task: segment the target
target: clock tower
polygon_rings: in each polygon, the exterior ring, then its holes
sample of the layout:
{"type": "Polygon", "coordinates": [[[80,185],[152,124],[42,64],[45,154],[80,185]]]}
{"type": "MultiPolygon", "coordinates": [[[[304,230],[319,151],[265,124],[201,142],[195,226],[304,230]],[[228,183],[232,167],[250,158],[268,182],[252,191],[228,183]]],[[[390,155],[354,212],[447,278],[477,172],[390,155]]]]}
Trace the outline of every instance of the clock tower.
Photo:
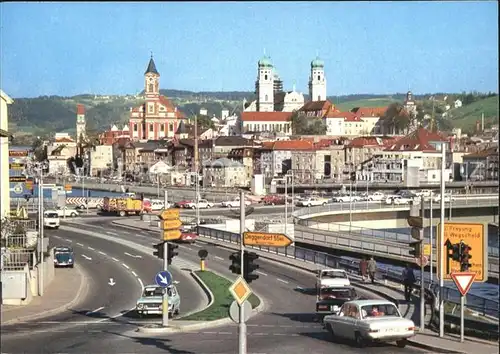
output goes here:
{"type": "Polygon", "coordinates": [[[84,105],[80,104],[77,104],[77,111],[76,132],[76,140],[77,144],[83,143],[82,139],[82,137],[84,141],[86,137],[86,126],[85,113],[85,109],[84,105]]]}

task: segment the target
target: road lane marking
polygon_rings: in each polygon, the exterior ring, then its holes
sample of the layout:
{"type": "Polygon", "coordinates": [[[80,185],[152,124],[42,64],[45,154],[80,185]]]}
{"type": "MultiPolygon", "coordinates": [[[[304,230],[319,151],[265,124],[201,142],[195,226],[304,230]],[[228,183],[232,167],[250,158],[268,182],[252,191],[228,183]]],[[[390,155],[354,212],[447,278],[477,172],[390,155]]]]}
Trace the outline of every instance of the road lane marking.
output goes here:
{"type": "Polygon", "coordinates": [[[133,255],[127,252],[124,253],[124,254],[131,257],[136,258],[142,258],[142,256],[138,255],[133,255]]]}
{"type": "Polygon", "coordinates": [[[201,245],[193,244],[192,245],[192,246],[199,248],[203,247],[201,245]]]}
{"type": "Polygon", "coordinates": [[[67,238],[65,238],[66,241],[71,242],[72,242],[72,240],[67,238]]]}
{"type": "Polygon", "coordinates": [[[214,256],[215,259],[222,260],[223,262],[224,258],[218,256],[214,256]]]}
{"type": "Polygon", "coordinates": [[[101,251],[99,251],[100,254],[106,256],[107,256],[107,254],[101,251]]]}
{"type": "Polygon", "coordinates": [[[88,246],[88,249],[91,250],[96,250],[92,247],[88,246]]]}
{"type": "Polygon", "coordinates": [[[137,279],[140,284],[142,289],[144,289],[144,284],[140,278],[138,277],[137,279]]]}
{"type": "Polygon", "coordinates": [[[81,243],[75,243],[80,246],[85,246],[81,243]]]}
{"type": "Polygon", "coordinates": [[[265,273],[260,271],[256,271],[256,273],[264,276],[268,276],[269,275],[265,273]]]}
{"type": "Polygon", "coordinates": [[[277,280],[283,283],[288,284],[289,282],[285,280],[278,278],[277,279],[277,280]]]}
{"type": "Polygon", "coordinates": [[[123,263],[122,264],[126,269],[130,269],[129,266],[123,263]]]}
{"type": "Polygon", "coordinates": [[[119,234],[115,232],[107,231],[106,233],[111,235],[118,236],[119,234]]]}
{"type": "Polygon", "coordinates": [[[59,239],[61,239],[61,237],[59,236],[52,236],[59,239]]]}
{"type": "Polygon", "coordinates": [[[92,311],[87,312],[86,314],[87,316],[94,313],[101,311],[103,308],[104,310],[104,307],[100,307],[92,311]]]}
{"type": "Polygon", "coordinates": [[[136,275],[135,271],[132,271],[132,274],[136,277],[137,277],[137,273],[136,275]]]}
{"type": "Polygon", "coordinates": [[[112,256],[112,260],[116,261],[117,263],[119,260],[113,257],[112,256]]]}
{"type": "Polygon", "coordinates": [[[85,259],[90,261],[91,259],[92,261],[92,258],[87,256],[83,254],[82,253],[82,257],[86,258],[85,259]]]}

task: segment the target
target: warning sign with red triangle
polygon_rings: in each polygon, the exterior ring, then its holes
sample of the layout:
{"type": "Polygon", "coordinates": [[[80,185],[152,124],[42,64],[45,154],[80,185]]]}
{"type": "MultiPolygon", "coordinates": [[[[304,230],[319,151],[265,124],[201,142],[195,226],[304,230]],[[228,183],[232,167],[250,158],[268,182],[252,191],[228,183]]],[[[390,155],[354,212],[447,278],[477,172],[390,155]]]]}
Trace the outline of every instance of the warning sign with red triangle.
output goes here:
{"type": "Polygon", "coordinates": [[[473,283],[476,276],[476,272],[457,272],[449,274],[454,281],[460,293],[464,296],[467,294],[471,287],[473,283]]]}

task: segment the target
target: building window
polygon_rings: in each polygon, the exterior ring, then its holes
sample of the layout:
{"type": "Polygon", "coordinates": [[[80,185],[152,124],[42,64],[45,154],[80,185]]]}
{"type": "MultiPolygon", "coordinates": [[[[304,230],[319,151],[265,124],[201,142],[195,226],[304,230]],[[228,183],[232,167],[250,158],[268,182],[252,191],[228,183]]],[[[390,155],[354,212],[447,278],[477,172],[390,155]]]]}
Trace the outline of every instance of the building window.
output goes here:
{"type": "Polygon", "coordinates": [[[160,131],[163,132],[164,132],[165,127],[164,124],[161,124],[160,127],[160,131]]]}
{"type": "Polygon", "coordinates": [[[148,86],[148,90],[149,92],[153,92],[153,84],[149,84],[148,86]]]}
{"type": "Polygon", "coordinates": [[[138,131],[138,127],[137,123],[134,123],[133,126],[133,131],[136,132],[138,131]]]}
{"type": "Polygon", "coordinates": [[[154,127],[153,124],[150,124],[149,127],[149,131],[152,132],[154,131],[154,127]]]}
{"type": "Polygon", "coordinates": [[[153,113],[154,111],[154,107],[151,103],[151,105],[149,105],[149,113],[153,113]]]}
{"type": "Polygon", "coordinates": [[[169,123],[169,132],[172,132],[173,130],[173,123],[169,123]]]}
{"type": "Polygon", "coordinates": [[[265,95],[265,97],[264,101],[267,102],[268,100],[268,95],[265,95]]]}
{"type": "Polygon", "coordinates": [[[318,96],[318,101],[322,100],[321,99],[321,96],[319,94],[318,96]]]}
{"type": "Polygon", "coordinates": [[[318,81],[322,80],[321,79],[320,75],[318,75],[317,78],[318,81]]]}
{"type": "Polygon", "coordinates": [[[268,80],[268,75],[265,75],[264,79],[267,80],[268,80]]]}

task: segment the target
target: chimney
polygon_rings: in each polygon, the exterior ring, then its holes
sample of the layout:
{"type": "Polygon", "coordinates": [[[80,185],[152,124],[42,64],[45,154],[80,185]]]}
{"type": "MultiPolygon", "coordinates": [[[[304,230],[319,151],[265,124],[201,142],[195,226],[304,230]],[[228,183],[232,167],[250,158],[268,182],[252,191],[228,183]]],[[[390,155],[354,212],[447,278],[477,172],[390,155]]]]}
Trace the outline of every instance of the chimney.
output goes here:
{"type": "Polygon", "coordinates": [[[484,132],[484,113],[482,113],[481,120],[481,131],[484,132]]]}
{"type": "Polygon", "coordinates": [[[480,122],[478,119],[476,122],[476,132],[480,132],[480,122]]]}

